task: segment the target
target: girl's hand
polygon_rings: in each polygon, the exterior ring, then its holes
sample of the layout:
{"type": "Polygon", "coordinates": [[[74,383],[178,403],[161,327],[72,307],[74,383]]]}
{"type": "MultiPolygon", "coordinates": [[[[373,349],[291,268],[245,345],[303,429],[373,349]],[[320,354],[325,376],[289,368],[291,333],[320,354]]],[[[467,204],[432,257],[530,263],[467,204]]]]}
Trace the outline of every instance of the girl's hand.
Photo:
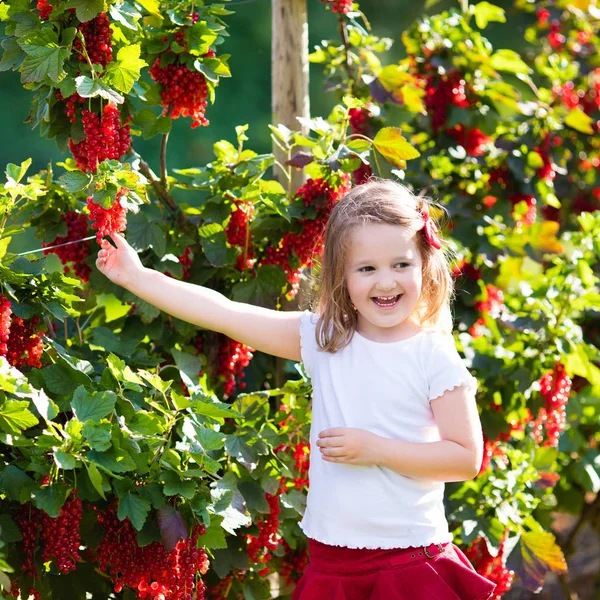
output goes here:
{"type": "Polygon", "coordinates": [[[100,272],[113,282],[126,288],[144,268],[136,252],[128,243],[123,236],[118,233],[113,233],[109,235],[116,245],[116,249],[107,240],[103,240],[101,246],[96,262],[96,266],[100,272]]]}
{"type": "Polygon", "coordinates": [[[317,444],[320,450],[323,460],[329,462],[342,463],[363,466],[377,466],[379,462],[379,450],[381,442],[384,438],[363,429],[338,427],[325,430],[319,433],[317,444]]]}

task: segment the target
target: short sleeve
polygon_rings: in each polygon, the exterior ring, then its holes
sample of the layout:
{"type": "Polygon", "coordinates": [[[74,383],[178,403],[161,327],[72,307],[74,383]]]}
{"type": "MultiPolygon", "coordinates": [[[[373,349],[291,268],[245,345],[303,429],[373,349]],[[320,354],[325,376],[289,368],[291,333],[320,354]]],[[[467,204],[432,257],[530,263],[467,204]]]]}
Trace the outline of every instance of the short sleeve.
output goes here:
{"type": "Polygon", "coordinates": [[[315,361],[315,357],[318,350],[316,338],[316,324],[318,319],[317,315],[308,311],[304,311],[300,318],[300,331],[301,353],[302,362],[309,377],[312,377],[312,369],[315,361]]]}
{"type": "Polygon", "coordinates": [[[429,354],[426,358],[426,365],[429,388],[429,401],[441,396],[446,392],[464,385],[473,391],[477,390],[477,380],[469,372],[458,352],[455,345],[454,338],[450,335],[441,334],[433,336],[433,342],[429,354]]]}

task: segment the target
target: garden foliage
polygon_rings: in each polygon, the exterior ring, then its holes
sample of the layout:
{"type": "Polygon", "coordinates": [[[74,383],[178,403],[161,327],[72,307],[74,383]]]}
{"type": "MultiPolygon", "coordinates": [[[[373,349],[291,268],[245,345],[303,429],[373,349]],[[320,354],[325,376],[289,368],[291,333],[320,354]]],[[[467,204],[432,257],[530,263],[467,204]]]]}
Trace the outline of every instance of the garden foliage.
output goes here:
{"type": "Polygon", "coordinates": [[[479,380],[478,398],[487,452],[476,480],[447,485],[447,509],[453,534],[480,572],[498,582],[498,598],[516,581],[530,590],[540,589],[547,571],[566,572],[565,552],[551,531],[554,510],[592,518],[600,489],[600,359],[598,265],[600,257],[600,66],[597,52],[599,11],[592,1],[515,2],[529,17],[526,54],[491,47],[483,32],[490,21],[511,25],[503,10],[486,1],[422,19],[401,35],[407,58],[389,65],[381,57],[392,41],[376,37],[357,5],[341,0],[324,2],[340,25],[341,40],[323,42],[310,57],[321,66],[339,102],[328,116],[303,121],[305,134],[274,123],[271,135],[289,158],[285,166],[248,148],[247,125],[237,125],[234,139],[216,142],[211,163],[167,169],[167,141],[173,118],[187,119],[191,127],[206,127],[221,77],[231,76],[223,47],[232,13],[223,4],[142,0],[40,0],[35,8],[27,0],[9,0],[0,5],[5,31],[0,69],[14,71],[33,96],[28,123],[65,150],[65,161],[34,175],[27,164],[8,164],[0,195],[0,584],[6,597],[77,598],[269,598],[276,572],[283,594],[290,591],[306,565],[306,542],[298,527],[308,485],[311,385],[300,365],[281,364],[236,342],[171,318],[107,281],[93,267],[99,239],[109,231],[123,231],[147,266],[188,282],[209,286],[237,300],[276,308],[295,298],[308,270],[317,270],[324,225],[330,210],[346,190],[373,175],[396,178],[436,199],[447,213],[445,233],[456,256],[455,337],[468,365],[479,380]],[[159,174],[136,151],[136,138],[162,137],[159,174]],[[11,239],[34,230],[42,251],[19,255],[11,252],[11,239]],[[299,190],[289,189],[290,169],[304,169],[308,182],[299,190]]]}

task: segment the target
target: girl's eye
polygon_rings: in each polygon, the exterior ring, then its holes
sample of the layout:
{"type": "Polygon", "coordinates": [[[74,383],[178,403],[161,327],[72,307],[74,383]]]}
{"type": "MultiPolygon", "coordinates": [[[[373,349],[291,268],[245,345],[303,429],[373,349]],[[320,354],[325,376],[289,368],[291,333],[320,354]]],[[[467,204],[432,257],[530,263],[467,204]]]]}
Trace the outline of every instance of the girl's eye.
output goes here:
{"type": "Polygon", "coordinates": [[[369,266],[367,266],[359,268],[359,272],[364,272],[368,270],[373,270],[373,267],[369,266]]]}
{"type": "Polygon", "coordinates": [[[401,263],[397,263],[396,267],[404,268],[410,266],[410,263],[402,262],[401,263]]]}

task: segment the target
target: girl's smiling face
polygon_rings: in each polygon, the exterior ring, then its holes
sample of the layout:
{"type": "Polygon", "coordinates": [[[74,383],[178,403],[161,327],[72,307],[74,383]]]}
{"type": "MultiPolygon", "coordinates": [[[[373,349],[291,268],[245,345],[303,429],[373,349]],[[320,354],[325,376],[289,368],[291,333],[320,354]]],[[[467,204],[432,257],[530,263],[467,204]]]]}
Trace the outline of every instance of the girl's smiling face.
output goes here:
{"type": "Polygon", "coordinates": [[[422,259],[412,232],[406,227],[379,223],[359,225],[353,228],[350,236],[346,264],[346,282],[350,298],[358,313],[357,333],[375,341],[390,342],[406,338],[418,332],[420,327],[410,318],[420,299],[422,286],[422,259]]]}

